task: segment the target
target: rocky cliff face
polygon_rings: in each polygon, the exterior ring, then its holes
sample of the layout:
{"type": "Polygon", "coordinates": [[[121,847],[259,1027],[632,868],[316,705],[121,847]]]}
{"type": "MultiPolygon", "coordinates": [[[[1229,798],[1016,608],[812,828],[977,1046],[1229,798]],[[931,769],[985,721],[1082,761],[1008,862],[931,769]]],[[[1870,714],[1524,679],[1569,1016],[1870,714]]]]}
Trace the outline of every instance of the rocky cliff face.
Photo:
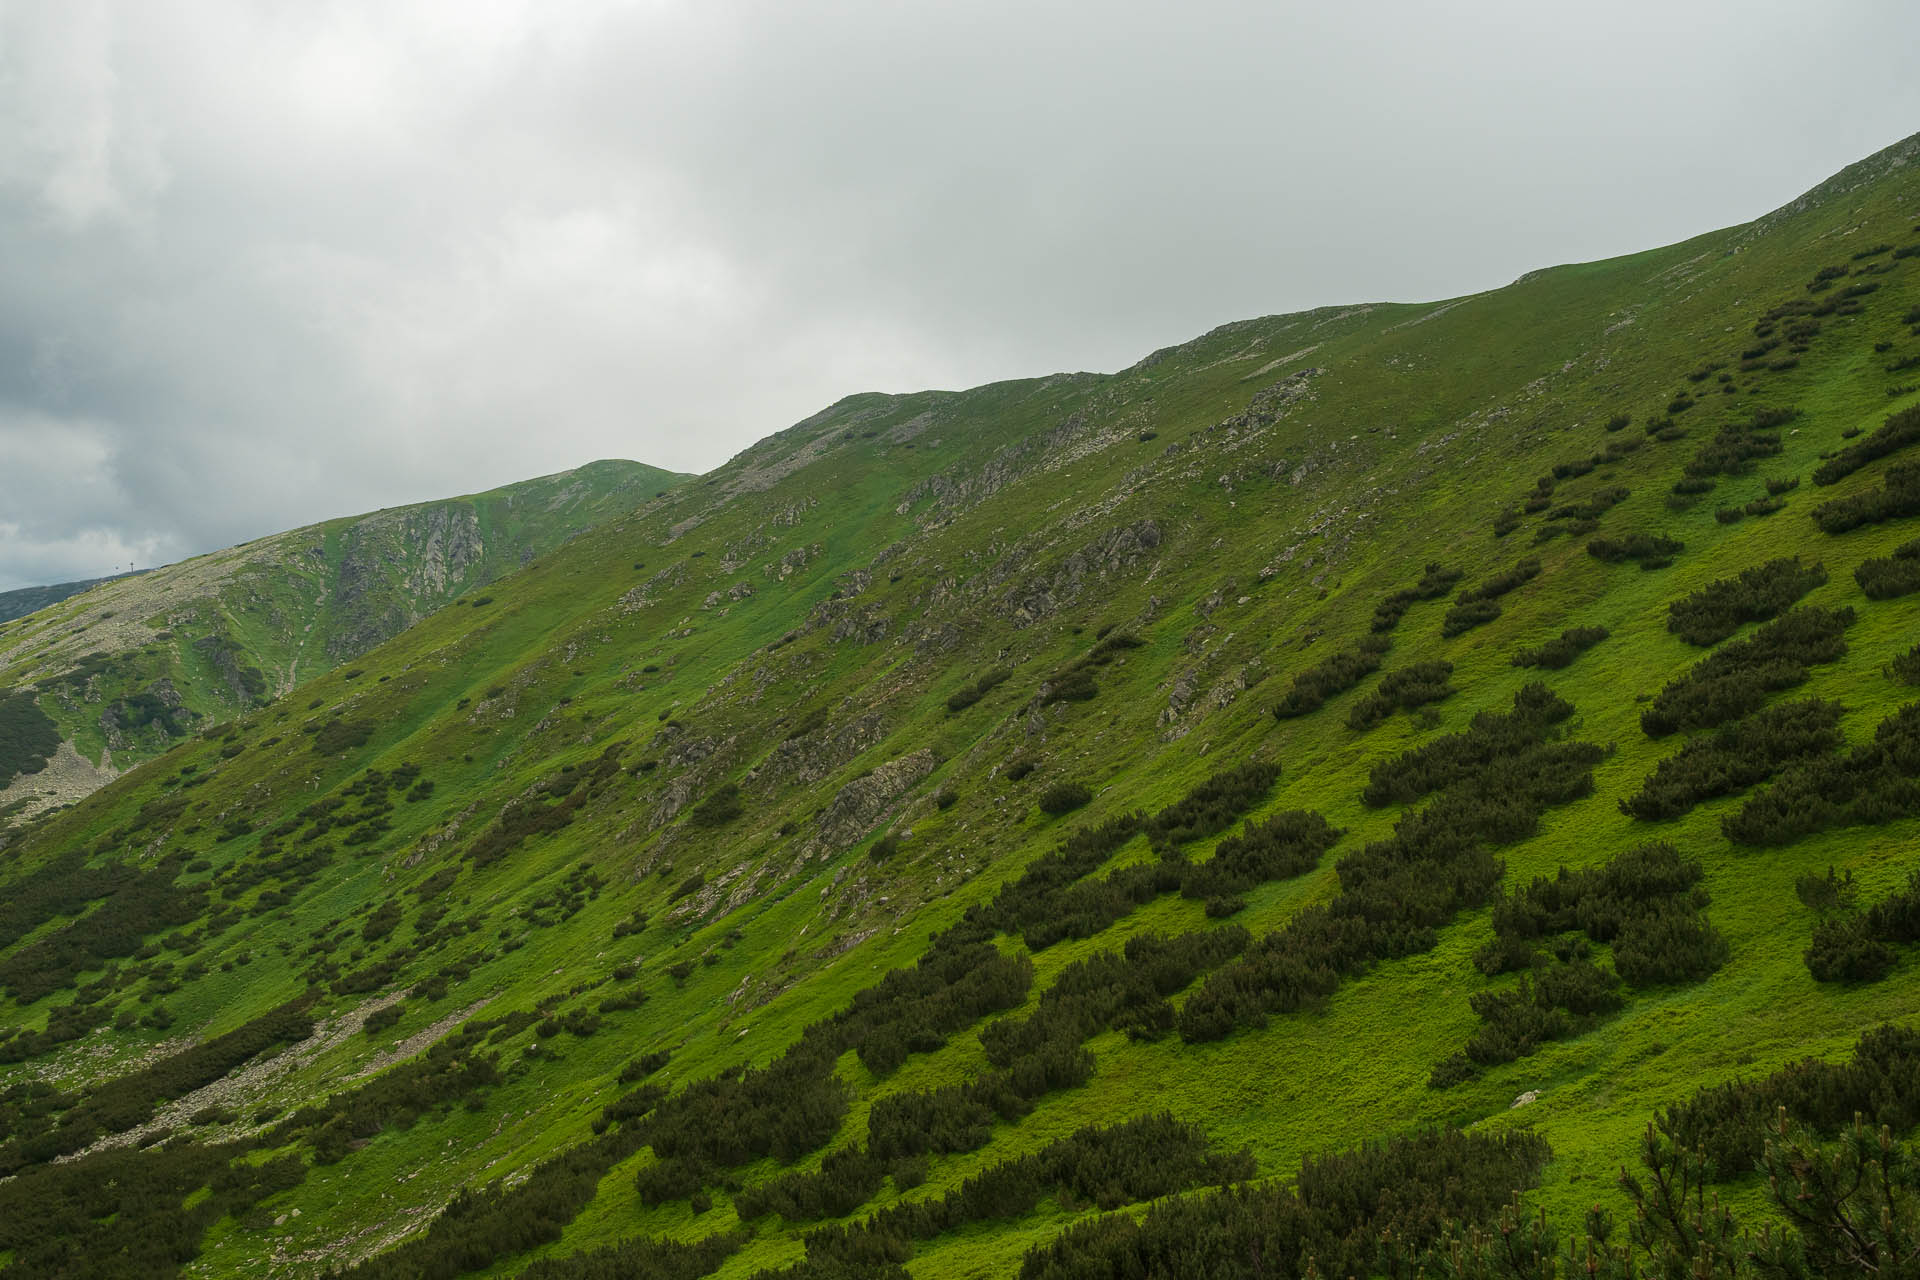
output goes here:
{"type": "Polygon", "coordinates": [[[393,509],[282,533],[133,577],[81,584],[64,600],[56,587],[2,597],[51,604],[0,630],[0,691],[28,690],[59,726],[66,750],[59,785],[36,786],[31,776],[16,781],[28,817],[56,803],[70,803],[115,773],[167,749],[182,736],[218,723],[366,652],[466,593],[500,578],[605,520],[627,514],[681,478],[634,462],[603,462],[473,496],[393,509]]]}
{"type": "Polygon", "coordinates": [[[327,649],[337,662],[363,652],[399,633],[470,586],[498,574],[484,573],[489,561],[516,567],[523,545],[489,545],[478,512],[467,503],[448,503],[381,513],[358,522],[342,533],[332,606],[336,621],[327,649]]]}

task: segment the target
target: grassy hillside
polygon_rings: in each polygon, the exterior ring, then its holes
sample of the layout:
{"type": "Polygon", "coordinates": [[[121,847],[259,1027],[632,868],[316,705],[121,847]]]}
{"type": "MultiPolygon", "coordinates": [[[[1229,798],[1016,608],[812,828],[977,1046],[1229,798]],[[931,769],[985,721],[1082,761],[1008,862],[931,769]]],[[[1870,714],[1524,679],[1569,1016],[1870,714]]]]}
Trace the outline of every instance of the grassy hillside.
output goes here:
{"type": "Polygon", "coordinates": [[[185,736],[221,723],[365,652],[451,600],[520,567],[601,521],[643,505],[682,477],[634,462],[604,461],[467,497],[386,510],[289,531],[136,576],[12,593],[7,598],[53,595],[0,619],[0,736],[0,784],[0,807],[21,818],[78,799],[113,776],[166,750],[185,736]]]}
{"type": "MultiPolygon", "coordinates": [[[[1501,291],[1427,305],[1360,305],[1231,324],[1121,370],[904,396],[853,395],[268,703],[176,746],[39,826],[4,853],[0,988],[0,1259],[9,1274],[801,1276],[1411,1274],[1439,1246],[1462,1275],[1547,1274],[1502,1268],[1487,1252],[1591,1230],[1642,1257],[1680,1239],[1714,1274],[1749,1274],[1736,1235],[1780,1224],[1754,1163],[1776,1101],[1830,1145],[1856,1108],[1895,1136],[1919,1121],[1916,1046],[1898,1029],[1868,1043],[1854,1068],[1774,1080],[1790,1063],[1846,1063],[1864,1030],[1909,1025],[1920,835],[1920,137],[1751,224],[1622,259],[1535,272],[1501,291]],[[1710,1189],[1738,1220],[1661,1225],[1660,1196],[1710,1189]],[[1616,1182],[1655,1116],[1671,1109],[1639,1178],[1653,1214],[1616,1182]]],[[[1810,1272],[1843,1270],[1809,1230],[1810,1272]]]]}

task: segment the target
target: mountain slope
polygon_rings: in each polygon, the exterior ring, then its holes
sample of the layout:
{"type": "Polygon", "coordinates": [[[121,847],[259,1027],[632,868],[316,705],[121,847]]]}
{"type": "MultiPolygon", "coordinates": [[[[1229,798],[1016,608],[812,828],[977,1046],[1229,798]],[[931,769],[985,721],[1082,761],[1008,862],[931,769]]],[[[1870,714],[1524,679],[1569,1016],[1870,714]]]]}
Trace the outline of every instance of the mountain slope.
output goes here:
{"type": "MultiPolygon", "coordinates": [[[[1899,910],[1848,916],[1834,900],[1898,901],[1920,832],[1912,738],[1911,463],[1920,393],[1920,140],[1907,140],[1761,221],[1623,259],[1539,271],[1502,290],[1429,305],[1366,305],[1234,323],[1123,370],[841,402],[365,653],[116,781],[7,849],[0,957],[9,1038],[0,1049],[0,1247],[11,1272],[430,1275],[754,1274],[979,1276],[1286,1271],[1404,1227],[1414,1248],[1447,1219],[1487,1226],[1516,1187],[1570,1233],[1594,1203],[1632,1220],[1614,1178],[1656,1110],[1808,1057],[1843,1060],[1864,1028],[1917,1012],[1899,910]],[[1427,1126],[1455,1133],[1308,1168],[1301,1159],[1427,1126]],[[1237,1199],[1190,1196],[1134,1225],[1141,1200],[1248,1179],[1237,1199]],[[1224,1253],[1143,1257],[1209,1239],[1224,1253]]],[[[1719,1189],[1747,1226],[1768,1221],[1764,1184],[1727,1162],[1719,1189]]]]}
{"type": "Polygon", "coordinates": [[[91,588],[0,629],[0,693],[31,691],[8,702],[7,727],[13,734],[33,734],[51,750],[0,763],[0,809],[23,800],[22,813],[76,800],[116,772],[152,757],[194,729],[218,723],[370,649],[456,597],[520,567],[589,527],[650,500],[681,477],[626,461],[604,461],[467,497],[385,510],[288,531],[140,575],[77,585],[91,588]]]}

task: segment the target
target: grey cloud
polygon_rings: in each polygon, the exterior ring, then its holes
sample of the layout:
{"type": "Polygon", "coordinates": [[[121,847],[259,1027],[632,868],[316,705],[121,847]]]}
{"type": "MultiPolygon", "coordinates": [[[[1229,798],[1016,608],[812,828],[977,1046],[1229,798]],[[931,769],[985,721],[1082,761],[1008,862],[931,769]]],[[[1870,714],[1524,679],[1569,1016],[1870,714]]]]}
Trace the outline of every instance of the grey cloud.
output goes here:
{"type": "Polygon", "coordinates": [[[1494,286],[1538,265],[1627,252],[1756,215],[1916,126],[1920,85],[1905,67],[1920,21],[1907,6],[1672,5],[1292,6],[1264,4],[537,4],[527,0],[298,4],[68,0],[0,8],[0,589],[198,552],[302,521],[479,488],[612,455],[697,471],[850,391],[959,385],[1068,368],[1112,368],[1229,319],[1343,301],[1442,297],[1494,286]]]}

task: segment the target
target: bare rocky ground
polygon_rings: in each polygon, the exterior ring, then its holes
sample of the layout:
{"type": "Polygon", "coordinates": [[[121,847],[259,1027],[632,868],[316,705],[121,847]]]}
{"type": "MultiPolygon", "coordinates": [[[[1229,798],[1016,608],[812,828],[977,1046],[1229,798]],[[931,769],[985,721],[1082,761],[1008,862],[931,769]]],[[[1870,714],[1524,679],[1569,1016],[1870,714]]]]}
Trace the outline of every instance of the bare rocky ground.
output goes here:
{"type": "MultiPolygon", "coordinates": [[[[10,786],[0,791],[0,810],[23,799],[29,802],[15,815],[14,822],[30,820],[51,809],[75,803],[119,776],[119,770],[113,767],[110,750],[104,754],[100,765],[96,766],[79,753],[71,742],[62,741],[44,769],[37,773],[17,777],[10,786]]],[[[4,836],[0,836],[0,847],[4,847],[4,836]]]]}

